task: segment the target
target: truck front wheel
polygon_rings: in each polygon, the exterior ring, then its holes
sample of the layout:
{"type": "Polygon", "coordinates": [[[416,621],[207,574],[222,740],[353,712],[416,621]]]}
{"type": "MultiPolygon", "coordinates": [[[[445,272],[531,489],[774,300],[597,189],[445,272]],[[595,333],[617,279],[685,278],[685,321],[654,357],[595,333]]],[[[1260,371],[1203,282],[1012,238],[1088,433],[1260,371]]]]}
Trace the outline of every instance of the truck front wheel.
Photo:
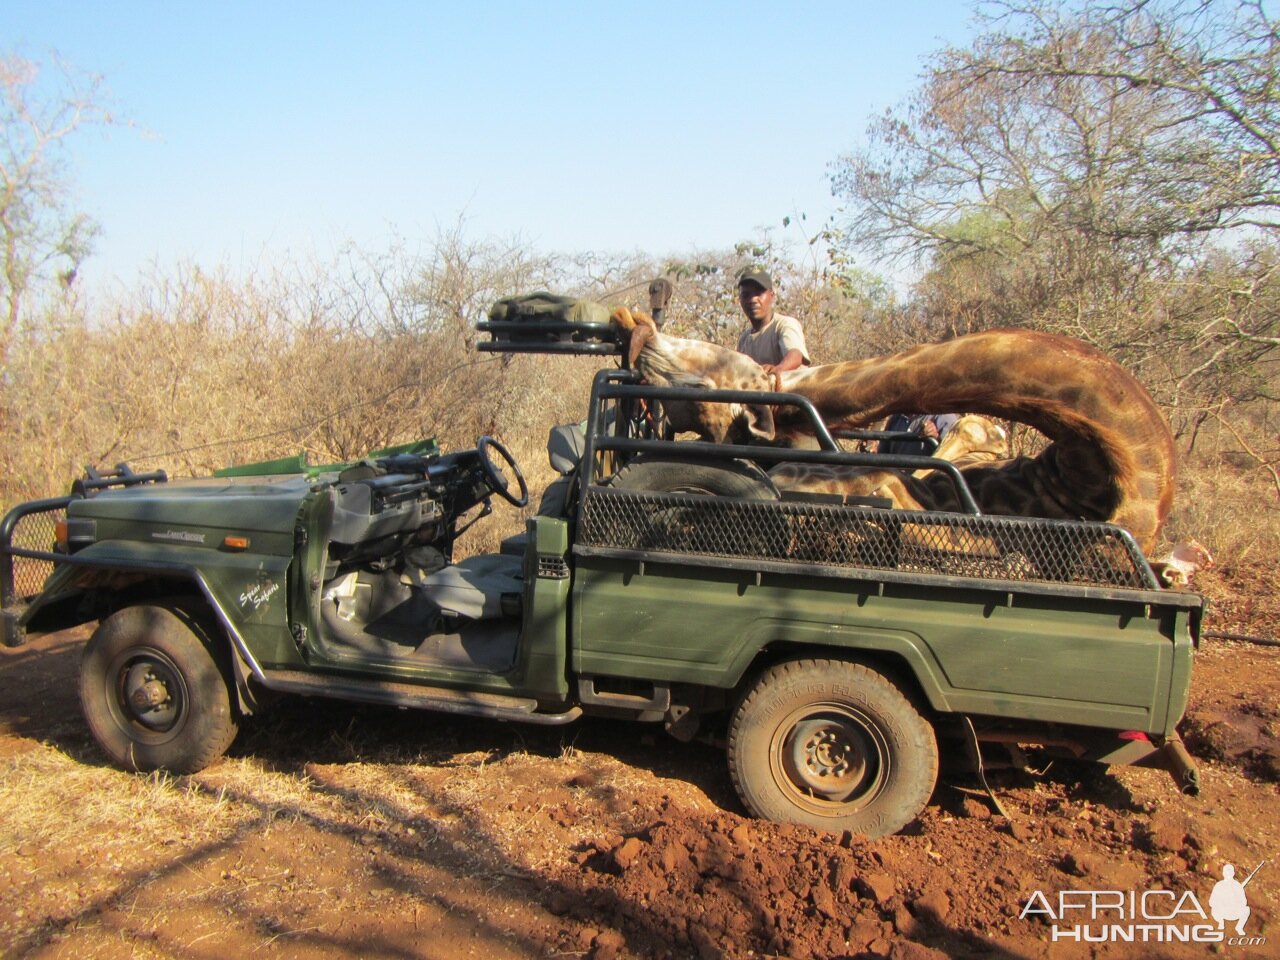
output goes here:
{"type": "Polygon", "coordinates": [[[778,663],[762,673],[741,699],[729,724],[728,763],[738,794],[752,814],[769,820],[799,823],[830,832],[847,830],[873,838],[898,831],[918,815],[930,798],[938,772],[937,744],[932,727],[896,685],[881,674],[863,665],[839,660],[795,660],[778,663]]]}
{"type": "Polygon", "coordinates": [[[227,749],[238,730],[227,681],[208,648],[185,618],[165,606],[128,607],[104,619],[88,642],[82,658],[79,687],[84,716],[97,742],[115,763],[126,769],[144,771],[163,769],[178,773],[193,773],[217,759],[227,749]]]}

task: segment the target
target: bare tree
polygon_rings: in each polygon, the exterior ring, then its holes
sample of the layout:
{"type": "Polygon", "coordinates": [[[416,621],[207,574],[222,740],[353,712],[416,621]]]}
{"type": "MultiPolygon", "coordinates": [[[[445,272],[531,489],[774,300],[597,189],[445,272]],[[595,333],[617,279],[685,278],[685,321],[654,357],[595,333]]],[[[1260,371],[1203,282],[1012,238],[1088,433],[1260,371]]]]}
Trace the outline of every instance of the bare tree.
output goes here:
{"type": "Polygon", "coordinates": [[[1114,165],[1112,193],[1120,192],[1132,202],[1119,205],[1116,220],[1100,224],[1111,236],[1162,239],[1174,234],[1217,231],[1249,224],[1270,231],[1280,227],[1280,98],[1275,90],[1280,63],[1280,34],[1259,0],[1192,0],[1107,2],[1091,0],[1077,10],[1041,0],[996,4],[994,24],[1013,26],[1017,33],[995,32],[964,66],[975,79],[1007,77],[1035,85],[1079,85],[1082,91],[1107,94],[1098,102],[1118,108],[1139,105],[1145,108],[1129,139],[1115,143],[1107,153],[1114,165]]]}
{"type": "Polygon", "coordinates": [[[986,7],[988,28],[968,49],[947,48],[932,57],[919,92],[903,110],[889,112],[871,127],[868,149],[838,160],[832,175],[835,192],[850,202],[850,238],[881,253],[932,253],[940,247],[1010,256],[1037,244],[1046,234],[1075,233],[1082,238],[1122,245],[1141,256],[1175,238],[1248,226],[1270,231],[1280,226],[1280,97],[1275,90],[1280,64],[1280,35],[1256,2],[1131,2],[1117,6],[1105,0],[1070,6],[1058,0],[1015,0],[986,7]],[[977,210],[984,214],[979,230],[971,220],[977,210]]]}
{"type": "Polygon", "coordinates": [[[840,159],[832,169],[833,188],[847,203],[844,231],[849,247],[885,257],[914,257],[928,269],[917,289],[917,304],[956,331],[1014,323],[1048,327],[1091,340],[1134,366],[1189,429],[1229,405],[1272,402],[1280,375],[1280,286],[1280,32],[1257,0],[1003,0],[982,6],[985,30],[966,48],[948,47],[932,57],[914,98],[874,122],[866,149],[840,159]]]}
{"type": "Polygon", "coordinates": [[[15,55],[0,58],[0,295],[3,311],[0,330],[0,364],[6,360],[23,316],[25,302],[39,283],[51,281],[69,287],[98,229],[89,217],[73,209],[69,198],[65,148],[69,137],[88,125],[112,123],[112,116],[105,105],[102,79],[80,74],[56,58],[49,68],[15,55]]]}

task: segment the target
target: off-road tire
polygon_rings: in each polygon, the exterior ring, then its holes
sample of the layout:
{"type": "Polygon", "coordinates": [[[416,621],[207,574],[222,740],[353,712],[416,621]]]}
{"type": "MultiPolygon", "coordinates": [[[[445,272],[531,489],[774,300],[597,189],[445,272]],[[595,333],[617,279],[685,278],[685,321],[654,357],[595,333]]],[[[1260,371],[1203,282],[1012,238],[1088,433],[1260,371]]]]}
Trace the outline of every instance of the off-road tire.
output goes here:
{"type": "Polygon", "coordinates": [[[728,759],[732,778],[740,798],[752,814],[768,820],[799,823],[830,832],[847,831],[873,838],[899,831],[919,814],[931,796],[938,774],[938,751],[933,728],[902,690],[885,676],[865,666],[847,661],[802,659],[780,662],[765,670],[747,690],[735,709],[729,726],[728,759]]]}
{"type": "Polygon", "coordinates": [[[709,526],[707,507],[701,500],[706,497],[742,500],[777,500],[779,494],[767,475],[755,465],[744,461],[693,461],[658,459],[641,456],[624,466],[611,480],[612,489],[648,494],[691,495],[669,504],[648,504],[644,519],[623,534],[626,541],[639,549],[699,553],[711,550],[745,556],[770,556],[778,550],[777,543],[786,543],[785,529],[776,529],[780,518],[770,513],[747,525],[738,517],[709,526]]]}
{"type": "Polygon", "coordinates": [[[87,643],[82,657],[79,684],[83,714],[97,742],[114,763],[128,770],[147,771],[162,769],[181,774],[199,771],[222,755],[235,737],[238,726],[227,676],[198,632],[198,624],[175,608],[142,604],[121,610],[104,619],[87,643]]]}

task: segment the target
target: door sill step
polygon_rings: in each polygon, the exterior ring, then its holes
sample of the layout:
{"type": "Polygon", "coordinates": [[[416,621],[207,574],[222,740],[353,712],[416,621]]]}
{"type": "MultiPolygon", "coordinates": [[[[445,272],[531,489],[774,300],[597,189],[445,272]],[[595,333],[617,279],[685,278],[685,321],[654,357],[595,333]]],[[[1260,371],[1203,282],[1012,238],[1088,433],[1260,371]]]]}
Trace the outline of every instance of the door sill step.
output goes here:
{"type": "Polygon", "coordinates": [[[564,725],[582,716],[582,709],[576,706],[559,713],[539,713],[537,700],[498,694],[375,680],[298,671],[264,671],[262,681],[268,689],[279,692],[337,699],[544,725],[564,725]]]}

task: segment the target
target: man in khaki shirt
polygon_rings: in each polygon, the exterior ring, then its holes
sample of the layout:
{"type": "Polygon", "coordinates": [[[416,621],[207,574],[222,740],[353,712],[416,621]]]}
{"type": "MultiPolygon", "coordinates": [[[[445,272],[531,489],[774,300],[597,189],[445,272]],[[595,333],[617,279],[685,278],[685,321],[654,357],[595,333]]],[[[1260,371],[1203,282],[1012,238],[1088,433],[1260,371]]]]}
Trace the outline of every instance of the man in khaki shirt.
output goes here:
{"type": "Polygon", "coordinates": [[[750,323],[750,329],[744,330],[739,339],[737,350],[757,361],[770,373],[791,370],[810,363],[802,327],[795,318],[774,311],[776,297],[771,275],[763,269],[750,268],[741,273],[738,280],[739,302],[750,323]]]}

